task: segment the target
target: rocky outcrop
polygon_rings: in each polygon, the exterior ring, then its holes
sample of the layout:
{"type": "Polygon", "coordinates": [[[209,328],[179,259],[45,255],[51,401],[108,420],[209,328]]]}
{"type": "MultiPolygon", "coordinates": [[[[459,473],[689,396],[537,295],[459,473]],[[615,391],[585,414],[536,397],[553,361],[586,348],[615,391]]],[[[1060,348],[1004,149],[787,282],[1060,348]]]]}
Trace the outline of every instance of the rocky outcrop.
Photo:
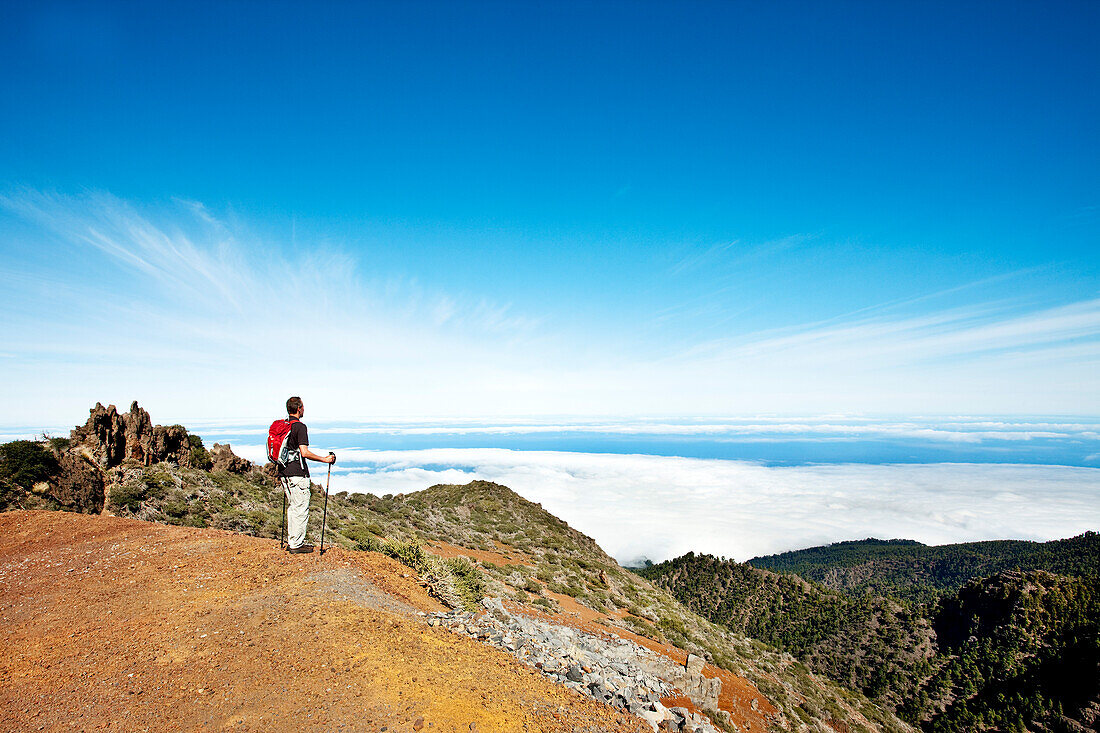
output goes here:
{"type": "Polygon", "coordinates": [[[702,677],[703,659],[692,654],[684,666],[630,641],[616,637],[602,637],[565,626],[507,611],[501,599],[489,597],[481,602],[488,613],[446,612],[428,614],[428,623],[480,640],[512,655],[522,662],[539,670],[543,675],[583,694],[643,718],[655,730],[676,733],[717,733],[717,728],[704,716],[681,707],[667,708],[660,700],[679,691],[689,696],[697,707],[717,712],[721,680],[702,677]]]}
{"type": "Polygon", "coordinates": [[[50,481],[50,493],[66,508],[84,513],[101,513],[105,502],[105,476],[103,470],[87,455],[78,449],[63,452],[59,458],[60,470],[57,476],[50,481]]]}
{"type": "Polygon", "coordinates": [[[190,467],[192,463],[189,436],[185,428],[178,425],[171,426],[155,426],[153,430],[153,438],[151,442],[151,452],[144,452],[141,460],[146,465],[151,465],[158,462],[168,461],[184,467],[190,467]]]}
{"type": "Polygon", "coordinates": [[[717,710],[719,697],[721,693],[721,680],[717,678],[708,678],[703,675],[705,659],[694,654],[688,654],[685,665],[672,668],[666,675],[666,679],[686,695],[691,698],[693,702],[703,709],[717,710]]]}
{"type": "Polygon", "coordinates": [[[152,465],[166,460],[184,467],[191,467],[191,452],[188,432],[181,426],[154,426],[148,412],[142,408],[134,400],[128,413],[120,414],[114,405],[105,407],[99,402],[90,411],[90,415],[85,425],[76,427],[71,433],[71,445],[75,448],[83,448],[91,454],[95,462],[104,470],[120,465],[125,460],[131,460],[144,465],[152,465]]]}
{"type": "MultiPolygon", "coordinates": [[[[79,512],[96,513],[102,512],[111,487],[120,483],[117,469],[126,461],[129,465],[150,466],[164,461],[183,467],[196,467],[192,449],[192,439],[185,428],[179,425],[154,425],[149,413],[134,401],[127,413],[120,413],[114,405],[104,406],[99,402],[92,408],[85,424],[72,429],[68,448],[54,450],[61,470],[51,479],[49,494],[65,507],[79,512]]],[[[228,445],[215,445],[209,456],[214,469],[244,474],[253,468],[250,462],[235,455],[228,445]]],[[[197,440],[197,454],[202,456],[199,467],[206,467],[206,453],[197,440]]]]}
{"type": "Polygon", "coordinates": [[[229,443],[222,445],[215,442],[209,452],[212,463],[212,470],[217,471],[225,471],[233,473],[242,474],[249,472],[254,466],[251,462],[234,454],[229,443]]]}
{"type": "Polygon", "coordinates": [[[70,442],[73,450],[82,447],[88,451],[94,460],[103,470],[120,464],[125,457],[126,439],[126,428],[123,417],[113,405],[105,409],[101,403],[97,403],[90,411],[90,415],[85,425],[74,428],[70,435],[70,442]]]}
{"type": "MultiPolygon", "coordinates": [[[[130,407],[130,412],[122,417],[122,421],[124,428],[124,439],[125,445],[124,458],[132,460],[147,465],[146,458],[155,452],[155,442],[156,438],[152,421],[147,411],[139,407],[135,400],[130,407]]],[[[110,409],[114,409],[113,404],[110,409]]]]}

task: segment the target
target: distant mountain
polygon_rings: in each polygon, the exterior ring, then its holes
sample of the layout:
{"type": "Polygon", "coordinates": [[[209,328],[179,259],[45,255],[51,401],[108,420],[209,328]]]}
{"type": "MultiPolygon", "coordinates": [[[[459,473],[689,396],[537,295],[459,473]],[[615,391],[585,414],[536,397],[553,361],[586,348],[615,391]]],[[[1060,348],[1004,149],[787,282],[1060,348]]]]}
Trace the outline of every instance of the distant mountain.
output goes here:
{"type": "Polygon", "coordinates": [[[652,560],[647,557],[644,556],[636,558],[621,563],[622,567],[626,569],[633,570],[650,567],[654,564],[652,560]]]}
{"type": "MultiPolygon", "coordinates": [[[[973,578],[952,592],[941,572],[952,557],[975,558],[973,549],[958,553],[909,542],[868,540],[778,556],[793,566],[827,568],[827,561],[846,560],[862,570],[862,576],[828,575],[862,580],[842,585],[844,593],[790,573],[779,574],[750,565],[692,553],[637,572],[669,590],[682,604],[713,621],[790,652],[814,670],[857,689],[928,731],[985,730],[1099,730],[1100,721],[1100,584],[1095,563],[1079,576],[1060,575],[1042,570],[999,570],[985,578],[973,578]],[[911,591],[910,595],[937,598],[931,604],[917,604],[872,592],[885,584],[876,573],[911,591]],[[915,554],[930,551],[930,568],[922,567],[915,554]]],[[[981,543],[981,561],[992,566],[1016,562],[1085,571],[1097,535],[1092,533],[1054,543],[981,543]],[[997,557],[995,549],[1007,544],[1007,554],[997,557]]]]}
{"type": "Polygon", "coordinates": [[[1096,574],[1100,568],[1100,533],[1088,532],[1076,537],[1042,543],[1026,541],[1006,540],[929,546],[910,540],[867,540],[845,542],[750,559],[748,565],[777,572],[793,573],[831,589],[852,596],[868,594],[892,595],[907,600],[928,603],[947,592],[956,591],[972,580],[1011,570],[1041,570],[1074,577],[1096,574]]]}

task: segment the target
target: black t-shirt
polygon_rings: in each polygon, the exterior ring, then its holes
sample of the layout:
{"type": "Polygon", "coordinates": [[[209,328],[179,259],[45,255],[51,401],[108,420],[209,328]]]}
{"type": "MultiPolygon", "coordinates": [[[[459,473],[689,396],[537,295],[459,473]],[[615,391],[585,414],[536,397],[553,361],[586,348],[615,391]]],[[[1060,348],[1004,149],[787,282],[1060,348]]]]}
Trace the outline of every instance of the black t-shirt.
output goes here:
{"type": "Polygon", "coordinates": [[[300,448],[309,444],[307,426],[296,418],[291,418],[292,422],[290,433],[287,439],[288,459],[286,467],[280,471],[280,476],[295,477],[309,477],[309,472],[305,458],[301,455],[300,448]]]}

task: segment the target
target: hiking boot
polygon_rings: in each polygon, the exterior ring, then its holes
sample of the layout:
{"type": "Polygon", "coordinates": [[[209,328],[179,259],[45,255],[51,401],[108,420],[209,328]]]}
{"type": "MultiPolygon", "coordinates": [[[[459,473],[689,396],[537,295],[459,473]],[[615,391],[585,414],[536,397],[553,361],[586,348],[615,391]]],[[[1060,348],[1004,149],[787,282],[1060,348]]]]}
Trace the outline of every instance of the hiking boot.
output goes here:
{"type": "Polygon", "coordinates": [[[305,544],[294,548],[288,548],[288,552],[297,554],[302,553],[310,553],[314,550],[314,546],[310,544],[305,544]]]}

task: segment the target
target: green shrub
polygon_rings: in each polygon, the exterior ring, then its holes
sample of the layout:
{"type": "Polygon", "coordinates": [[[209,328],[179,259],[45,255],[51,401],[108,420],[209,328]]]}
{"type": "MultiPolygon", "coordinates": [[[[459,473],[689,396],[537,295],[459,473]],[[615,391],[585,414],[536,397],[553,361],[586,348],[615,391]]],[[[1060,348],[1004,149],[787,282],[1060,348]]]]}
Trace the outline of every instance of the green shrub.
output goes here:
{"type": "Polygon", "coordinates": [[[368,551],[378,551],[379,542],[375,536],[377,533],[372,530],[370,525],[360,522],[354,522],[347,525],[341,530],[341,534],[352,542],[358,549],[368,551]]]}
{"type": "Polygon", "coordinates": [[[62,452],[68,449],[71,442],[69,438],[63,437],[47,437],[47,440],[53,449],[58,452],[62,452]]]}
{"type": "Polygon", "coordinates": [[[420,542],[415,539],[406,543],[398,540],[388,539],[381,543],[381,552],[414,569],[422,568],[425,558],[425,554],[420,542]]]}
{"type": "Polygon", "coordinates": [[[184,517],[188,512],[188,507],[183,502],[177,501],[170,501],[164,504],[163,509],[164,513],[168,516],[177,519],[184,517]]]}
{"type": "Polygon", "coordinates": [[[674,634],[683,637],[687,637],[687,630],[681,619],[671,616],[662,616],[658,622],[658,627],[666,633],[674,634]]]}
{"type": "Polygon", "coordinates": [[[540,596],[531,602],[531,605],[539,606],[552,613],[555,612],[555,607],[552,601],[543,596],[540,596]]]}
{"type": "Polygon", "coordinates": [[[656,627],[642,619],[631,616],[621,618],[621,622],[640,635],[649,638],[657,640],[663,640],[663,637],[656,627]]]}
{"type": "Polygon", "coordinates": [[[202,440],[200,436],[192,434],[188,434],[188,439],[190,447],[191,461],[193,466],[204,470],[208,470],[212,467],[213,463],[209,453],[205,448],[202,440]]]}
{"type": "Polygon", "coordinates": [[[392,539],[377,540],[369,536],[366,541],[358,541],[359,549],[381,552],[415,570],[427,582],[431,592],[452,608],[474,609],[483,596],[484,585],[481,573],[477,566],[464,557],[453,558],[445,560],[425,552],[417,538],[407,541],[392,539]]]}
{"type": "Polygon", "coordinates": [[[457,557],[446,560],[446,564],[454,576],[455,588],[468,608],[476,606],[484,595],[484,586],[482,577],[476,566],[464,557],[457,557]]]}
{"type": "Polygon", "coordinates": [[[117,510],[125,509],[134,512],[139,511],[149,488],[145,480],[130,480],[111,487],[110,492],[110,505],[117,510]]]}
{"type": "Polygon", "coordinates": [[[36,483],[46,480],[61,470],[55,455],[38,443],[32,441],[20,440],[0,445],[0,478],[24,489],[29,489],[36,483]]]}

